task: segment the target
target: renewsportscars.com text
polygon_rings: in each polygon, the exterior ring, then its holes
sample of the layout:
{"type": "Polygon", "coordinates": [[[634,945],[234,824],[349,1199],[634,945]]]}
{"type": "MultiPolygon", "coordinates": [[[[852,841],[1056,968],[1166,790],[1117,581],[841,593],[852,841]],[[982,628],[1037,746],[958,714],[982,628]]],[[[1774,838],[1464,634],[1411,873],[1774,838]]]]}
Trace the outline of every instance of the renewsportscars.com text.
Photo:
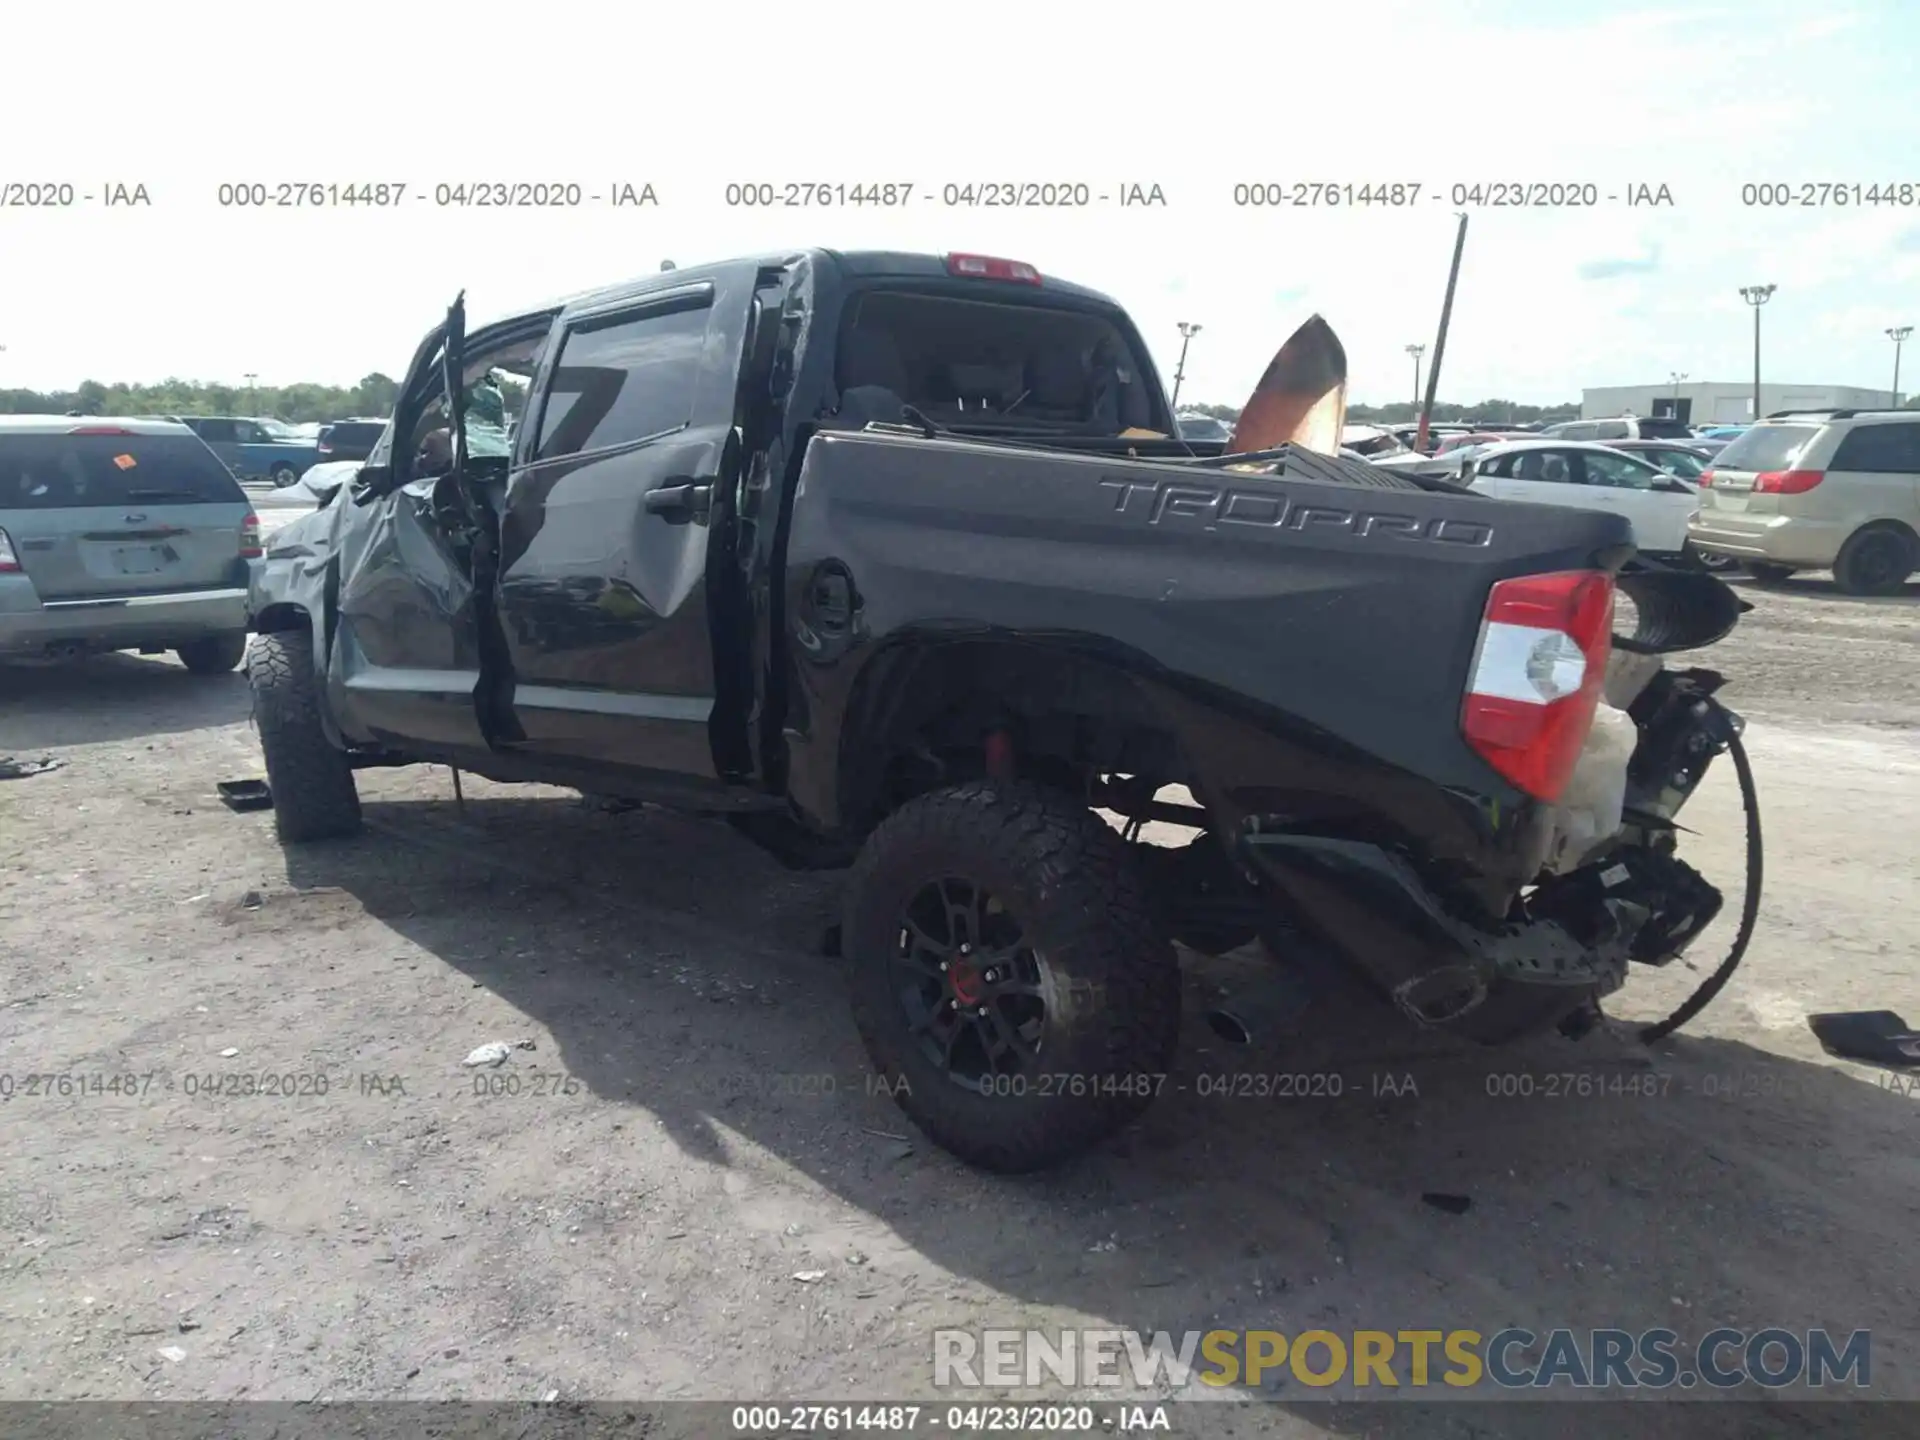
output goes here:
{"type": "Polygon", "coordinates": [[[1866,1389],[1871,1383],[1871,1333],[1769,1327],[1753,1330],[1714,1328],[1690,1343],[1670,1329],[1558,1328],[1543,1332],[1512,1327],[1489,1333],[1473,1329],[1193,1331],[1179,1335],[1091,1329],[1048,1331],[941,1329],[933,1333],[934,1381],[939,1388],[1086,1387],[1257,1387],[1282,1380],[1315,1388],[1349,1384],[1373,1389],[1644,1390],[1730,1389],[1741,1386],[1866,1389]]]}

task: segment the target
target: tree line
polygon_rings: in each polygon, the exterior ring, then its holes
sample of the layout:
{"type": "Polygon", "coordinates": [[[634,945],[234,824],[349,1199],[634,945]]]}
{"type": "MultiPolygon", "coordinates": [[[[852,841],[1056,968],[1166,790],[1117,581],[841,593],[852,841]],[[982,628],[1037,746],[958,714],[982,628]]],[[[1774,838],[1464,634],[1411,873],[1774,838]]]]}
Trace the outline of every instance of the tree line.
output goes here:
{"type": "Polygon", "coordinates": [[[398,383],[383,373],[373,372],[351,387],[306,383],[281,386],[228,385],[171,378],[150,384],[110,383],[87,380],[71,391],[0,390],[0,413],[132,416],[169,415],[225,415],[275,419],[294,424],[331,421],[352,417],[382,417],[392,414],[398,383]]]}
{"type": "MultiPolygon", "coordinates": [[[[72,391],[0,390],[0,413],[110,415],[236,415],[275,419],[294,424],[390,415],[396,400],[398,382],[381,372],[372,372],[350,387],[305,383],[283,386],[230,385],[170,378],[151,384],[85,381],[72,391]]],[[[1435,404],[1433,420],[1451,423],[1471,418],[1503,424],[1578,418],[1578,403],[1542,407],[1495,399],[1472,405],[1435,404]]],[[[1350,405],[1347,418],[1355,423],[1409,423],[1418,418],[1412,405],[1404,402],[1385,406],[1350,405]]],[[[1239,408],[1212,403],[1182,406],[1229,422],[1237,418],[1239,408]]],[[[522,396],[518,385],[508,385],[506,398],[510,412],[518,413],[522,396]]]]}
{"type": "MultiPolygon", "coordinates": [[[[283,386],[238,386],[170,378],[153,384],[107,383],[89,380],[71,391],[0,390],[0,413],[110,415],[239,415],[277,419],[290,423],[326,422],[351,416],[382,417],[392,413],[398,383],[384,373],[372,372],[350,387],[306,383],[283,386]]],[[[1432,420],[1445,423],[1475,422],[1503,425],[1578,419],[1581,411],[1577,401],[1541,407],[1495,398],[1468,405],[1436,403],[1432,420]]],[[[1350,404],[1346,417],[1353,423],[1405,424],[1417,421],[1417,410],[1407,401],[1381,406],[1350,404]]],[[[1239,407],[1216,404],[1186,404],[1181,409],[1207,414],[1228,423],[1238,418],[1239,407]]],[[[523,399],[519,385],[507,386],[508,411],[518,413],[523,399]]],[[[1908,406],[1920,405],[1920,398],[1910,398],[1908,406]]]]}

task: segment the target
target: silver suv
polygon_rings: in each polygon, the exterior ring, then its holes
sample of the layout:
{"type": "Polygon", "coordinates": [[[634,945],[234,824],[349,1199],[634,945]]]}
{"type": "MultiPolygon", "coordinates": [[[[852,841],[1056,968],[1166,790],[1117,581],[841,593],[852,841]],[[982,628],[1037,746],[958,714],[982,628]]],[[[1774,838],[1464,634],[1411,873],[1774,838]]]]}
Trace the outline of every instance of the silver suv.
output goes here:
{"type": "Polygon", "coordinates": [[[1685,422],[1666,416],[1644,417],[1625,416],[1593,420],[1575,420],[1556,423],[1543,428],[1542,437],[1570,441],[1607,443],[1614,440],[1670,439],[1683,441],[1693,438],[1693,431],[1685,422]]]}
{"type": "Polygon", "coordinates": [[[247,596],[252,562],[262,554],[259,522],[238,482],[205,443],[183,424],[165,420],[0,416],[0,656],[71,658],[93,651],[136,649],[149,654],[172,649],[187,668],[201,674],[231,671],[244,656],[248,629],[247,596]]]}
{"type": "Polygon", "coordinates": [[[1749,429],[1720,452],[1700,479],[1700,508],[1688,527],[1690,543],[1701,552],[1738,561],[1758,580],[1777,583],[1798,570],[1831,570],[1842,592],[1867,596],[1897,595],[1920,563],[1920,411],[1833,410],[1777,413],[1749,429]]]}

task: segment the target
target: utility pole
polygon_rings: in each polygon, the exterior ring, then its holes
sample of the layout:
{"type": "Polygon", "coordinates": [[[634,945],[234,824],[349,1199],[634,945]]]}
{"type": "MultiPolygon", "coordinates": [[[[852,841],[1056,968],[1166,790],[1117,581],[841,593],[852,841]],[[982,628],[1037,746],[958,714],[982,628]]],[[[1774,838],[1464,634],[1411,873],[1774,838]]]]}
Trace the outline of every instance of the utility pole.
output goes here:
{"type": "Polygon", "coordinates": [[[1202,324],[1184,322],[1176,322],[1182,337],[1182,345],[1177,363],[1171,404],[1177,411],[1178,399],[1184,376],[1184,366],[1191,339],[1203,330],[1202,324]]]}
{"type": "Polygon", "coordinates": [[[1421,362],[1427,346],[1420,344],[1410,344],[1405,347],[1406,351],[1413,359],[1414,369],[1413,402],[1416,418],[1418,414],[1421,398],[1421,362]]]}
{"type": "Polygon", "coordinates": [[[1743,300],[1753,309],[1754,323],[1754,372],[1752,406],[1752,418],[1756,423],[1763,418],[1761,403],[1761,330],[1760,309],[1774,294],[1777,286],[1772,284],[1739,287],[1743,300]]]}
{"type": "Polygon", "coordinates": [[[1458,212],[1459,224],[1434,352],[1435,360],[1427,375],[1425,396],[1418,418],[1415,449],[1425,453],[1451,315],[1467,229],[1468,217],[1467,212],[1458,212]]]}
{"type": "MultiPolygon", "coordinates": [[[[1901,352],[1904,341],[1913,333],[1911,324],[1887,329],[1885,333],[1894,343],[1894,365],[1890,408],[1896,409],[1900,407],[1899,381],[1901,352]]],[[[0,350],[4,350],[4,346],[0,346],[0,350]]]]}

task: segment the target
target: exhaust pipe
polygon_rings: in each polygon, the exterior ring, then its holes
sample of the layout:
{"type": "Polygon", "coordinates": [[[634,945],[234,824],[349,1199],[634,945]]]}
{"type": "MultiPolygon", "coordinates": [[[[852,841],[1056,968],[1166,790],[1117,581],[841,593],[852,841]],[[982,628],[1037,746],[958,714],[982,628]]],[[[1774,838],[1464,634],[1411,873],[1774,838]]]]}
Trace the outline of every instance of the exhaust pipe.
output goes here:
{"type": "Polygon", "coordinates": [[[44,653],[46,659],[53,661],[72,661],[82,658],[88,653],[86,647],[78,642],[54,642],[47,645],[44,653]]]}

